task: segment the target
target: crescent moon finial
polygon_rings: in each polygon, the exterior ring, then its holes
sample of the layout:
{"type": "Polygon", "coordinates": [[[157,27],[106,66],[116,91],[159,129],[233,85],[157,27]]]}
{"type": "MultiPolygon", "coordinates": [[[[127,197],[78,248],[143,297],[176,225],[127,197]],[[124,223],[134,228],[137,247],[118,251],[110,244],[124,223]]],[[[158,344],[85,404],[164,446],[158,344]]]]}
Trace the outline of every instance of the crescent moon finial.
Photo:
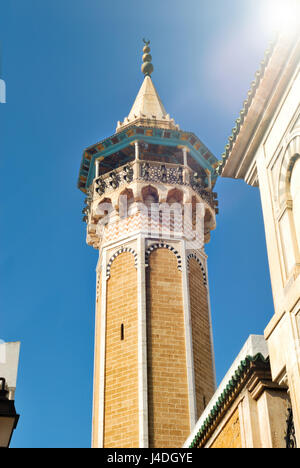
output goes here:
{"type": "Polygon", "coordinates": [[[149,44],[150,44],[150,40],[146,40],[144,37],[143,41],[145,45],[143,49],[143,56],[142,73],[146,76],[151,76],[151,74],[153,71],[152,57],[150,53],[150,49],[149,44]]]}

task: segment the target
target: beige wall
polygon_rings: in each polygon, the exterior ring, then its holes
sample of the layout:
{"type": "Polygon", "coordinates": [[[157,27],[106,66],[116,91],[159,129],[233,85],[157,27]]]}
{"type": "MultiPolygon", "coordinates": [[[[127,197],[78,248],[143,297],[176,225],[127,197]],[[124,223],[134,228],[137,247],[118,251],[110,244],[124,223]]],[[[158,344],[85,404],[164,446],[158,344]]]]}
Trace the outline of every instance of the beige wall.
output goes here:
{"type": "MultiPolygon", "coordinates": [[[[300,171],[299,167],[300,143],[300,68],[298,64],[290,81],[277,105],[254,159],[257,171],[262,204],[275,311],[275,315],[265,330],[265,337],[268,342],[273,380],[278,382],[285,381],[289,384],[298,441],[300,444],[300,372],[299,329],[297,325],[297,316],[300,310],[300,261],[299,240],[300,218],[299,197],[300,171]]],[[[253,165],[245,178],[246,182],[253,170],[253,165]]]]}
{"type": "Polygon", "coordinates": [[[102,278],[101,271],[97,276],[97,283],[96,306],[95,333],[94,360],[94,378],[93,401],[93,408],[92,431],[92,447],[99,447],[99,431],[98,429],[100,413],[99,402],[99,390],[100,368],[100,349],[101,327],[101,276],[102,278]]]}
{"type": "MultiPolygon", "coordinates": [[[[299,325],[300,303],[300,246],[299,242],[300,216],[299,200],[300,186],[300,171],[299,166],[300,148],[300,44],[298,32],[289,31],[289,34],[281,34],[278,38],[265,69],[260,70],[261,78],[239,132],[233,144],[222,174],[224,177],[241,178],[250,185],[259,186],[262,205],[275,312],[264,333],[268,346],[273,383],[288,385],[297,440],[300,447],[300,345],[299,325]]],[[[258,418],[261,426],[272,419],[268,413],[259,413],[263,407],[273,412],[273,394],[265,394],[265,402],[252,406],[247,419],[258,418]]],[[[268,440],[263,440],[267,433],[262,427],[260,444],[276,446],[276,434],[269,435],[268,440]]],[[[283,413],[287,409],[282,405],[278,419],[283,419],[283,413]]],[[[256,446],[255,432],[248,446],[256,446]]],[[[278,440],[282,440],[282,433],[278,440]]]]}
{"type": "Polygon", "coordinates": [[[238,408],[227,422],[220,433],[216,438],[210,447],[211,448],[227,448],[231,449],[236,448],[242,448],[241,435],[239,415],[238,408]]]}
{"type": "Polygon", "coordinates": [[[203,273],[199,264],[193,257],[189,261],[189,286],[192,332],[194,363],[195,384],[197,407],[197,417],[199,418],[214,393],[215,388],[214,381],[214,371],[212,347],[210,332],[210,325],[208,299],[208,291],[204,281],[203,273]]]}
{"type": "Polygon", "coordinates": [[[299,223],[300,217],[300,152],[299,154],[299,159],[295,163],[291,175],[290,190],[291,196],[293,203],[293,208],[294,224],[296,232],[297,242],[298,252],[300,248],[300,221],[299,223]]]}
{"type": "MultiPolygon", "coordinates": [[[[299,272],[299,251],[296,233],[298,228],[297,215],[297,205],[293,206],[293,199],[290,192],[291,167],[293,159],[300,150],[300,74],[297,70],[278,108],[265,135],[264,139],[257,152],[255,157],[257,168],[265,225],[271,276],[275,307],[275,313],[281,313],[283,303],[286,298],[285,287],[290,280],[296,280],[299,272]]],[[[296,190],[293,184],[293,192],[296,190]]],[[[299,293],[299,284],[297,288],[299,293]]]]}
{"type": "Polygon", "coordinates": [[[138,334],[137,329],[138,325],[137,308],[137,273],[134,262],[134,256],[130,253],[126,252],[119,255],[111,264],[110,277],[107,282],[106,336],[105,379],[104,414],[104,447],[139,447],[139,427],[138,386],[138,334]],[[124,340],[121,340],[121,324],[124,324],[124,340]]]}
{"type": "Polygon", "coordinates": [[[199,415],[214,392],[214,370],[209,310],[208,290],[206,285],[205,266],[201,266],[194,258],[182,260],[182,255],[187,255],[180,243],[176,244],[177,251],[172,244],[167,248],[157,246],[150,254],[146,247],[154,243],[144,239],[132,239],[129,243],[110,247],[100,253],[98,266],[95,335],[94,391],[92,447],[147,447],[172,448],[181,447],[190,432],[195,408],[194,403],[197,397],[199,415]],[[121,328],[124,324],[124,340],[121,340],[121,328]],[[148,266],[144,263],[146,249],[148,266]],[[195,373],[193,367],[195,361],[195,373]]]}
{"type": "Polygon", "coordinates": [[[236,396],[231,405],[217,424],[209,438],[204,445],[207,448],[285,448],[286,444],[285,438],[286,430],[287,408],[291,405],[286,391],[279,388],[273,388],[270,380],[270,388],[262,389],[267,381],[255,381],[249,380],[249,385],[246,386],[252,390],[246,389],[236,396]]]}
{"type": "Polygon", "coordinates": [[[147,338],[148,360],[148,406],[149,428],[149,447],[173,448],[182,446],[190,431],[186,355],[183,303],[182,290],[182,274],[177,268],[177,258],[170,250],[159,248],[151,253],[147,270],[147,338]]]}

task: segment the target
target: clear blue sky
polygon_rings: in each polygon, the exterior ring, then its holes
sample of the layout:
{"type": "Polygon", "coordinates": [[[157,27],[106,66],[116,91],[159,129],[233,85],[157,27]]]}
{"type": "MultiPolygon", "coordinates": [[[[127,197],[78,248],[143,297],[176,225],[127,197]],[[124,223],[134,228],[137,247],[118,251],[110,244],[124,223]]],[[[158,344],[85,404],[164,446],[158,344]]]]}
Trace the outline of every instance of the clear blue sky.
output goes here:
{"type": "MultiPolygon", "coordinates": [[[[84,195],[75,188],[83,149],[114,133],[117,121],[127,116],[143,78],[140,72],[142,37],[150,38],[154,67],[153,80],[168,112],[184,130],[195,132],[216,156],[220,157],[271,36],[271,30],[266,28],[260,9],[265,0],[162,0],[1,0],[0,19],[0,38],[2,45],[2,77],[7,83],[7,104],[0,104],[1,249],[0,256],[0,338],[6,341],[22,341],[16,405],[21,417],[12,442],[12,447],[89,447],[91,427],[96,252],[85,244],[85,224],[81,222],[84,195]]],[[[217,375],[220,381],[250,333],[261,334],[273,313],[263,223],[258,189],[248,187],[244,182],[220,179],[215,186],[219,196],[220,213],[217,226],[207,247],[217,375]]]]}

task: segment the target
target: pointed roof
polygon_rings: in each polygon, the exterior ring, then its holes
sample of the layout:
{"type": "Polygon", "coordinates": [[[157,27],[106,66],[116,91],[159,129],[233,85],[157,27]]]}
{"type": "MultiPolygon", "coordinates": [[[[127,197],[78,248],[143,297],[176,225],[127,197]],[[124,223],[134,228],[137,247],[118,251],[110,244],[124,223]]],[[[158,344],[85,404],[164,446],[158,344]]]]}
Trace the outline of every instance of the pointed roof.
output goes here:
{"type": "Polygon", "coordinates": [[[175,124],[174,120],[167,113],[150,76],[153,71],[153,66],[151,62],[152,58],[150,54],[149,41],[144,41],[146,45],[143,50],[144,53],[143,58],[142,72],[144,73],[145,77],[143,82],[128,116],[124,120],[123,122],[118,121],[117,132],[118,132],[130,125],[134,125],[141,126],[145,125],[170,129],[179,129],[179,126],[175,124]]]}
{"type": "Polygon", "coordinates": [[[137,96],[129,114],[128,117],[129,120],[133,120],[138,116],[142,116],[149,119],[154,118],[161,120],[166,117],[167,113],[165,109],[154,85],[149,74],[145,78],[137,96]]]}

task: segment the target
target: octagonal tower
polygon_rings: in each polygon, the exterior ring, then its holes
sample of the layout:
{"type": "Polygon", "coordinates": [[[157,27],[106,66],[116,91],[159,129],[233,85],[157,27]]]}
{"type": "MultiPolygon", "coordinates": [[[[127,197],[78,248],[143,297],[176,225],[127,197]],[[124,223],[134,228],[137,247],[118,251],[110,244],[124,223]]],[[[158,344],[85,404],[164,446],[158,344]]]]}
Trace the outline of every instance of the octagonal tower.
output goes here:
{"type": "Polygon", "coordinates": [[[152,66],[149,43],[145,43],[142,70],[145,77],[129,115],[118,125],[114,135],[86,149],[81,164],[78,186],[86,194],[84,220],[87,224],[87,243],[99,251],[97,278],[92,446],[97,447],[181,447],[215,390],[215,378],[206,257],[203,244],[209,241],[211,230],[215,228],[215,217],[217,210],[216,194],[212,191],[216,178],[217,159],[193,133],[183,131],[167,113],[151,79],[152,66]]]}

